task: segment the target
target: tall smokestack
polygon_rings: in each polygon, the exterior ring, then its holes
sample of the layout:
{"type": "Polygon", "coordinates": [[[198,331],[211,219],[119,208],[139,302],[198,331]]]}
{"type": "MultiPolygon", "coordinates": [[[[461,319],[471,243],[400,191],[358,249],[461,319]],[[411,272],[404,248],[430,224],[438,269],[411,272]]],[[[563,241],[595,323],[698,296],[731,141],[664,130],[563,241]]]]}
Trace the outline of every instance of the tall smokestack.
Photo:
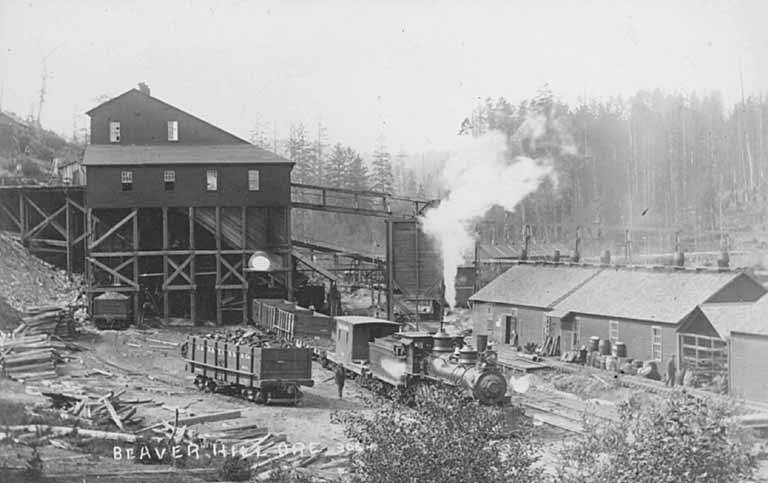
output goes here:
{"type": "Polygon", "coordinates": [[[522,231],[523,241],[523,246],[522,251],[520,257],[521,260],[528,260],[528,253],[531,235],[532,230],[530,224],[525,224],[522,231]]]}
{"type": "Polygon", "coordinates": [[[576,230],[576,236],[575,240],[574,253],[572,259],[572,261],[578,263],[580,260],[580,255],[581,233],[581,227],[579,226],[576,230]]]}
{"type": "Polygon", "coordinates": [[[729,269],[729,256],[730,240],[728,234],[724,234],[721,240],[721,258],[717,262],[719,268],[724,269],[729,269]]]}
{"type": "Polygon", "coordinates": [[[675,268],[683,268],[685,265],[685,255],[680,240],[680,232],[678,231],[675,235],[675,253],[673,259],[673,264],[675,268]]]}

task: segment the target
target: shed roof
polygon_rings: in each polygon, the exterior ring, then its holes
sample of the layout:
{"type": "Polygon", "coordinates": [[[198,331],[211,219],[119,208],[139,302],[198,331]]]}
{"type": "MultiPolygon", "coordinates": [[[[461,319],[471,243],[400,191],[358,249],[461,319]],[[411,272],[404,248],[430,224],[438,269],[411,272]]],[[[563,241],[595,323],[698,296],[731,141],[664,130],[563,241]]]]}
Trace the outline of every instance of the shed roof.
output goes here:
{"type": "Polygon", "coordinates": [[[768,336],[768,297],[764,296],[755,303],[726,304],[728,303],[706,304],[702,305],[702,310],[717,331],[721,338],[725,338],[730,336],[731,332],[735,332],[768,336]]]}
{"type": "Polygon", "coordinates": [[[336,320],[353,326],[371,324],[387,324],[399,326],[399,323],[377,318],[364,316],[340,316],[335,318],[336,320]]]}
{"type": "Polygon", "coordinates": [[[705,272],[614,268],[607,268],[557,305],[557,309],[565,312],[589,314],[620,318],[663,322],[677,324],[698,305],[705,303],[725,287],[741,277],[749,278],[746,274],[735,272],[705,272]]]}
{"type": "Polygon", "coordinates": [[[520,249],[512,244],[502,244],[482,243],[478,243],[477,250],[477,258],[482,260],[486,259],[503,258],[516,258],[520,256],[520,249]]]}
{"type": "Polygon", "coordinates": [[[292,164],[290,161],[274,153],[250,144],[226,144],[224,145],[90,145],[86,148],[83,164],[87,166],[112,166],[168,164],[292,164]]]}
{"type": "Polygon", "coordinates": [[[469,298],[471,301],[499,303],[534,307],[551,308],[561,299],[580,287],[601,271],[600,267],[591,267],[552,265],[521,264],[513,266],[469,298]]]}

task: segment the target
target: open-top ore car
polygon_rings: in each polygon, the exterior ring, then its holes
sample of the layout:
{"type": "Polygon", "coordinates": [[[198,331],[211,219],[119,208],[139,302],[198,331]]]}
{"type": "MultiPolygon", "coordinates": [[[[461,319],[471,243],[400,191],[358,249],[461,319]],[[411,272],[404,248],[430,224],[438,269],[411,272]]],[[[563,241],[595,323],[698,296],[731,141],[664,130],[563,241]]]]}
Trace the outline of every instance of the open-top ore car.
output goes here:
{"type": "Polygon", "coordinates": [[[238,396],[257,403],[283,403],[298,404],[303,396],[300,386],[313,386],[312,371],[312,351],[306,348],[284,347],[258,343],[240,343],[221,338],[190,336],[182,347],[182,355],[186,363],[186,370],[196,374],[195,385],[206,392],[222,392],[238,396]]]}

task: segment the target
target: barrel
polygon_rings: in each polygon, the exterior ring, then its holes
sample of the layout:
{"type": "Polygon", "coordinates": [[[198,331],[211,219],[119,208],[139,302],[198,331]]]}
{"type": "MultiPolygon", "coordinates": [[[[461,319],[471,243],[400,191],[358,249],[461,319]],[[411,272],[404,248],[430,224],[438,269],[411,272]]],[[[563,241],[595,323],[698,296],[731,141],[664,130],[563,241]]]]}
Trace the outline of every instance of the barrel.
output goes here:
{"type": "Polygon", "coordinates": [[[614,356],[619,358],[623,358],[627,357],[627,351],[626,344],[622,342],[618,341],[614,344],[613,350],[613,354],[614,356]]]}
{"type": "Polygon", "coordinates": [[[600,341],[599,337],[595,336],[592,336],[589,341],[589,345],[588,348],[589,352],[595,352],[599,350],[599,345],[600,341]]]}
{"type": "Polygon", "coordinates": [[[487,347],[488,338],[488,334],[477,334],[476,339],[476,345],[477,351],[481,353],[485,351],[487,347]]]}
{"type": "Polygon", "coordinates": [[[601,339],[599,342],[599,351],[601,355],[611,355],[611,344],[610,340],[605,339],[601,339]]]}

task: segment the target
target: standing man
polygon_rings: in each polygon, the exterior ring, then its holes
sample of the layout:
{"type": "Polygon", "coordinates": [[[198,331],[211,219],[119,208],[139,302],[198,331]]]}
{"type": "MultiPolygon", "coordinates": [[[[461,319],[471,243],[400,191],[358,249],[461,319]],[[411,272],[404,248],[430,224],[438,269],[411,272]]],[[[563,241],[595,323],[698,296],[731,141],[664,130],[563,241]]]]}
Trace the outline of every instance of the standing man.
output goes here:
{"type": "Polygon", "coordinates": [[[335,371],[335,380],[338,390],[339,399],[342,399],[344,385],[346,377],[346,373],[343,364],[339,364],[335,371]]]}
{"type": "Polygon", "coordinates": [[[667,385],[674,388],[676,377],[676,371],[675,358],[673,354],[668,361],[667,368],[667,385]]]}

